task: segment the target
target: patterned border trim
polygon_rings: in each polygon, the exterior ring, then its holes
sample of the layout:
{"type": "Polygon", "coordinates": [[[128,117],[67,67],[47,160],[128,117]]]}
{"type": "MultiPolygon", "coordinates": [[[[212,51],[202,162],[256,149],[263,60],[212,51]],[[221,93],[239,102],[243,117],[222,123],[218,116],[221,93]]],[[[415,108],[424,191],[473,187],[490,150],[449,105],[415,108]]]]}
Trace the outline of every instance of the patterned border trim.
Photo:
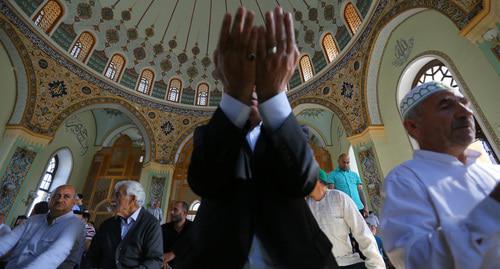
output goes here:
{"type": "Polygon", "coordinates": [[[11,8],[4,0],[0,0],[0,11],[11,23],[15,25],[20,32],[24,35],[36,46],[41,50],[48,55],[59,64],[65,67],[79,77],[84,80],[94,84],[98,87],[115,95],[131,101],[141,106],[148,107],[162,111],[185,115],[193,115],[199,117],[203,117],[210,116],[216,108],[210,111],[172,107],[166,104],[162,104],[133,94],[128,90],[125,90],[110,84],[83,68],[74,63],[61,54],[59,51],[53,48],[33,32],[31,28],[19,17],[15,13],[11,8]]]}

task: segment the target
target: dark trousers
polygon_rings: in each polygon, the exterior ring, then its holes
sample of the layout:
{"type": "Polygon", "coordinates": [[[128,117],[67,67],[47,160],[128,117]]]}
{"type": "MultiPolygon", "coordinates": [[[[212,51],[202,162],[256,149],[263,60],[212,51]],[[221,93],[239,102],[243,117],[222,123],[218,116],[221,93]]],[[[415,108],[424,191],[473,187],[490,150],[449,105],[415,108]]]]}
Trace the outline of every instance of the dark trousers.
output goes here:
{"type": "Polygon", "coordinates": [[[364,262],[360,263],[358,263],[346,266],[340,266],[337,268],[342,269],[366,269],[364,262]]]}

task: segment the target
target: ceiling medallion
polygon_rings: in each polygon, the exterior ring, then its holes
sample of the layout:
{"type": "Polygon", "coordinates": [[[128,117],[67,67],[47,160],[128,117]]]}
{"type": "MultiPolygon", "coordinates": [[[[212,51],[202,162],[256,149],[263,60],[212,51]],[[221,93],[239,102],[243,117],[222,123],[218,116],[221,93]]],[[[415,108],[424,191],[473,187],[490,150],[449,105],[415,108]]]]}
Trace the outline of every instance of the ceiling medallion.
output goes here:
{"type": "Polygon", "coordinates": [[[177,47],[177,43],[175,39],[173,39],[168,42],[170,48],[173,49],[177,47]]]}
{"type": "Polygon", "coordinates": [[[92,10],[91,6],[87,3],[79,3],[77,7],[77,14],[80,19],[82,19],[86,20],[91,18],[92,14],[92,10]]]}
{"type": "Polygon", "coordinates": [[[130,40],[134,40],[138,38],[138,34],[136,29],[134,28],[129,28],[127,31],[127,38],[130,40]]]}
{"type": "Polygon", "coordinates": [[[48,89],[50,93],[53,98],[60,97],[67,95],[66,87],[65,86],[64,81],[53,81],[48,84],[49,88],[48,89]]]}
{"type": "Polygon", "coordinates": [[[45,69],[48,67],[48,62],[44,59],[40,59],[38,63],[40,68],[45,69]]]}
{"type": "Polygon", "coordinates": [[[318,18],[318,12],[316,8],[311,8],[310,10],[309,8],[309,12],[308,16],[310,21],[316,21],[318,18]]]}
{"type": "Polygon", "coordinates": [[[211,60],[210,57],[207,56],[203,58],[202,61],[202,65],[206,68],[211,64],[211,60]]]}
{"type": "Polygon", "coordinates": [[[359,70],[360,66],[360,62],[359,61],[355,61],[353,65],[354,70],[357,71],[359,70]]]}
{"type": "Polygon", "coordinates": [[[331,89],[331,88],[327,86],[328,87],[324,87],[322,91],[323,95],[328,95],[330,93],[331,89]]]}
{"type": "Polygon", "coordinates": [[[183,119],[183,123],[184,125],[188,125],[190,122],[190,120],[186,118],[187,119],[183,119]]]}
{"type": "Polygon", "coordinates": [[[127,21],[131,19],[131,14],[129,10],[124,10],[123,12],[122,10],[121,16],[124,21],[127,21]]]}
{"type": "Polygon", "coordinates": [[[81,88],[81,92],[87,95],[90,95],[92,91],[91,90],[89,87],[85,86],[81,88]]]}
{"type": "Polygon", "coordinates": [[[108,29],[106,32],[106,38],[109,43],[113,44],[118,42],[119,40],[119,35],[117,30],[113,29],[108,29]]]}
{"type": "Polygon", "coordinates": [[[149,38],[154,36],[154,28],[152,27],[148,27],[150,28],[146,28],[145,31],[146,36],[149,37],[149,38]]]}
{"type": "Polygon", "coordinates": [[[107,20],[112,20],[114,16],[113,11],[114,10],[109,7],[105,7],[101,9],[101,13],[102,19],[107,20]]]}
{"type": "Polygon", "coordinates": [[[193,55],[198,55],[200,52],[200,50],[198,46],[196,46],[192,48],[192,51],[193,55]]]}
{"type": "Polygon", "coordinates": [[[167,59],[165,59],[160,62],[160,67],[162,71],[170,71],[172,67],[172,63],[167,59]]]}
{"type": "Polygon", "coordinates": [[[163,132],[166,136],[171,133],[174,129],[174,128],[170,121],[168,121],[164,123],[161,127],[161,128],[163,132]]]}
{"type": "Polygon", "coordinates": [[[156,113],[152,111],[147,114],[150,119],[152,119],[156,118],[156,113]]]}
{"type": "Polygon", "coordinates": [[[157,44],[155,45],[154,45],[153,49],[155,54],[157,55],[163,53],[164,51],[163,45],[161,44],[157,44]]]}
{"type": "Polygon", "coordinates": [[[185,63],[188,59],[187,55],[185,54],[187,53],[182,52],[184,53],[179,54],[178,57],[178,61],[181,63],[185,63]]]}
{"type": "Polygon", "coordinates": [[[341,91],[341,95],[347,98],[352,99],[353,91],[353,84],[347,82],[343,82],[342,88],[341,91]]]}
{"type": "Polygon", "coordinates": [[[146,57],[146,53],[143,47],[139,47],[135,49],[134,48],[133,54],[134,52],[134,55],[137,60],[141,60],[145,58],[146,57]]]}

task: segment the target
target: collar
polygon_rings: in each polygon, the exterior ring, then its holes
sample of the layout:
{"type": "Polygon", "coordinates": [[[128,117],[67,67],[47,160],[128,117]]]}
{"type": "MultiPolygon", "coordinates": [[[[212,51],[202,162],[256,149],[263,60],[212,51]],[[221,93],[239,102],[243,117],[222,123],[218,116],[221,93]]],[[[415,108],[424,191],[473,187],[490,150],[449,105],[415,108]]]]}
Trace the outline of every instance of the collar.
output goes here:
{"type": "MultiPolygon", "coordinates": [[[[58,217],[54,218],[54,221],[53,219],[52,224],[54,224],[67,218],[73,217],[75,214],[74,215],[73,211],[69,211],[69,212],[58,217]]],[[[47,213],[45,219],[47,222],[48,224],[49,215],[50,217],[50,213],[51,212],[47,213]]]]}
{"type": "Polygon", "coordinates": [[[350,172],[351,170],[350,169],[346,170],[344,170],[339,167],[338,166],[335,170],[335,171],[340,172],[345,172],[343,173],[347,172],[350,172]]]}
{"type": "Polygon", "coordinates": [[[142,208],[143,207],[139,207],[132,215],[125,220],[127,224],[129,224],[133,221],[137,221],[137,219],[142,208]]]}
{"type": "MultiPolygon", "coordinates": [[[[423,150],[415,150],[413,155],[414,159],[423,160],[430,160],[445,163],[464,166],[464,164],[461,162],[454,156],[444,153],[437,152],[433,151],[423,150]]],[[[466,149],[465,153],[466,159],[466,165],[473,163],[480,157],[481,153],[477,151],[469,149],[466,149]]]]}

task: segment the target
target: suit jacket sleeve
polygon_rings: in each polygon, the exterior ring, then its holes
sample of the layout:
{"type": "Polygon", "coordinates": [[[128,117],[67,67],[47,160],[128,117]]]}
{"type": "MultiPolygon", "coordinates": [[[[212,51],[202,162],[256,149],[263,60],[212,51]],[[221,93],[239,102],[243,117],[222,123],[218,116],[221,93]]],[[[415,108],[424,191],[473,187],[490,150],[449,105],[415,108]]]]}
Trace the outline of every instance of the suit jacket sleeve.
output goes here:
{"type": "Polygon", "coordinates": [[[236,163],[245,139],[244,131],[233,124],[219,107],[207,125],[199,127],[195,130],[193,140],[193,151],[188,172],[188,182],[193,191],[201,197],[211,199],[221,199],[227,196],[238,182],[235,181],[236,169],[236,163]]]}

